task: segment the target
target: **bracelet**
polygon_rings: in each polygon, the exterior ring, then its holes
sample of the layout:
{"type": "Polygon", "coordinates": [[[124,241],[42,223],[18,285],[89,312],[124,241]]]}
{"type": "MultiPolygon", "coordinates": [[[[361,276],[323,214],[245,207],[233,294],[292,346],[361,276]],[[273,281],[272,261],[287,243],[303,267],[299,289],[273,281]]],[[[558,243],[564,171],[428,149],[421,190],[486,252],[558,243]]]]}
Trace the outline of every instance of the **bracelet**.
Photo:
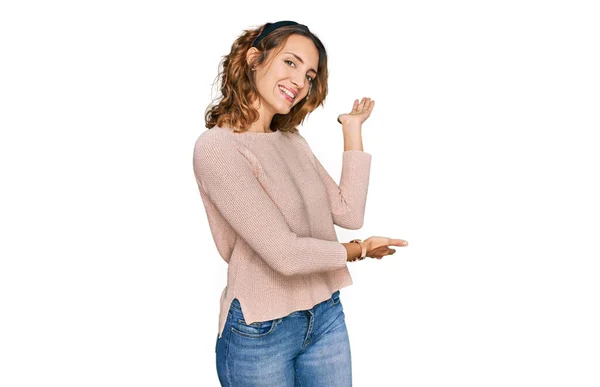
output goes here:
{"type": "Polygon", "coordinates": [[[351,243],[358,243],[361,247],[361,256],[353,259],[348,259],[348,262],[352,262],[365,259],[366,255],[366,244],[360,239],[354,239],[349,242],[351,243]]]}

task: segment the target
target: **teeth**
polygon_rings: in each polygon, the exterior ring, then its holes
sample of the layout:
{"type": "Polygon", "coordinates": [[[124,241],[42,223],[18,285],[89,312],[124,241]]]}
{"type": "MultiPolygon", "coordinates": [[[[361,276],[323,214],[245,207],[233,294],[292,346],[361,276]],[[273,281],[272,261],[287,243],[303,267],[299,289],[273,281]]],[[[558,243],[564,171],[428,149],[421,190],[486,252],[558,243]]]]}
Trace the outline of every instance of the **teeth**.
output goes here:
{"type": "Polygon", "coordinates": [[[293,99],[294,97],[294,95],[288,90],[281,86],[278,87],[283,91],[289,96],[293,99]]]}

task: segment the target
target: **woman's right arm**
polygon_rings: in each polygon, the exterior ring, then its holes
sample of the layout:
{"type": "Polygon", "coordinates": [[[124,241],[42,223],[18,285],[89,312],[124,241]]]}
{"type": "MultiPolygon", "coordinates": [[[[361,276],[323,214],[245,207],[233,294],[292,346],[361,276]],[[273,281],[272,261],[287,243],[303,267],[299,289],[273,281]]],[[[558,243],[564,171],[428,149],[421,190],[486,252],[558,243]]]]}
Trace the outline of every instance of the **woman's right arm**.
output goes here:
{"type": "Polygon", "coordinates": [[[356,255],[356,249],[361,247],[355,243],[348,247],[340,242],[309,237],[301,237],[291,231],[281,212],[264,190],[254,174],[252,163],[249,159],[250,155],[244,155],[231,138],[215,134],[200,137],[195,146],[193,161],[194,172],[199,186],[223,217],[234,230],[273,270],[287,276],[306,274],[314,272],[337,270],[346,266],[348,257],[356,255]]]}

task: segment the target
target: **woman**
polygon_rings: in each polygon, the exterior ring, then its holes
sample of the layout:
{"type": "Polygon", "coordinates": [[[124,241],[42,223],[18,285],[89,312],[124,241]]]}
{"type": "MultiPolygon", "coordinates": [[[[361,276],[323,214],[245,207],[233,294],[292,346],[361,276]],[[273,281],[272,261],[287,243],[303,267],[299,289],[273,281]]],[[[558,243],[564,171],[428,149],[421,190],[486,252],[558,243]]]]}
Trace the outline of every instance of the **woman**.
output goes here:
{"type": "Polygon", "coordinates": [[[233,44],[230,54],[224,57],[220,74],[222,97],[206,113],[207,130],[199,136],[194,149],[194,171],[217,250],[228,265],[227,285],[221,294],[219,324],[216,347],[216,363],[219,380],[223,386],[351,386],[351,354],[339,289],[353,284],[346,263],[370,257],[379,259],[396,251],[389,246],[406,246],[406,241],[381,237],[339,243],[333,225],[355,230],[362,227],[372,155],[362,150],[361,125],[371,114],[375,102],[369,99],[355,100],[351,112],[339,115],[344,137],[343,168],[339,186],[325,170],[297,129],[307,115],[324,102],[327,91],[327,56],[323,43],[304,25],[289,21],[281,21],[245,31],[233,44]]]}

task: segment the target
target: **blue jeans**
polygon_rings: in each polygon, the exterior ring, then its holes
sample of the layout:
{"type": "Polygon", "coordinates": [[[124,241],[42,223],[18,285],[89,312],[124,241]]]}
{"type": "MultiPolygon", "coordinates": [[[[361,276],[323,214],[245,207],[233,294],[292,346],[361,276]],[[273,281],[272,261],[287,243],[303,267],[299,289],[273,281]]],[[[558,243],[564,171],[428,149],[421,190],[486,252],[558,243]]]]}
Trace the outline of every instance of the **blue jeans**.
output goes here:
{"type": "Polygon", "coordinates": [[[233,299],[222,335],[216,342],[216,363],[219,380],[222,386],[247,387],[271,386],[282,387],[293,386],[347,387],[352,385],[350,345],[339,289],[330,298],[307,310],[296,311],[284,317],[271,320],[246,324],[238,300],[233,299]]]}

